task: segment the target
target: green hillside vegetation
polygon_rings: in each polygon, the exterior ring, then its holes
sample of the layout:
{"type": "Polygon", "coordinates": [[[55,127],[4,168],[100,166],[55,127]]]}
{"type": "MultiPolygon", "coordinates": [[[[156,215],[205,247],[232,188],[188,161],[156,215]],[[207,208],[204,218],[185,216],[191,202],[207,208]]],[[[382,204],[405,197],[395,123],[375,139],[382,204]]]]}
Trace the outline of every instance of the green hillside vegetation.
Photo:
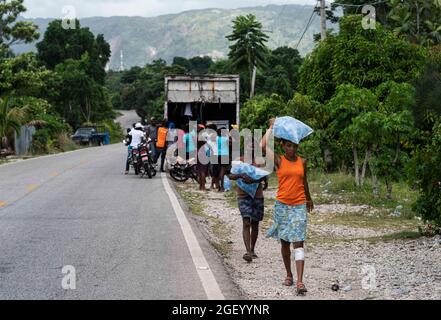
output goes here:
{"type": "MultiPolygon", "coordinates": [[[[110,63],[110,69],[119,70],[120,64],[120,51],[123,50],[125,69],[134,66],[141,66],[161,58],[171,63],[174,57],[184,57],[188,58],[208,55],[214,59],[227,57],[229,50],[229,42],[225,37],[231,30],[231,22],[235,17],[251,13],[263,24],[265,30],[271,31],[268,46],[273,49],[283,46],[293,47],[297,44],[313,8],[312,6],[290,5],[283,6],[275,5],[271,5],[264,7],[254,7],[228,10],[222,9],[192,10],[177,14],[149,18],[137,17],[101,17],[85,18],[80,20],[82,27],[89,27],[94,34],[103,34],[106,41],[110,43],[112,52],[110,63]]],[[[319,20],[317,16],[297,49],[303,57],[314,48],[313,34],[319,33],[319,20]]],[[[39,27],[40,33],[44,34],[50,19],[29,19],[39,27]]],[[[35,49],[35,42],[25,45],[15,46],[14,50],[19,53],[35,49]]]]}

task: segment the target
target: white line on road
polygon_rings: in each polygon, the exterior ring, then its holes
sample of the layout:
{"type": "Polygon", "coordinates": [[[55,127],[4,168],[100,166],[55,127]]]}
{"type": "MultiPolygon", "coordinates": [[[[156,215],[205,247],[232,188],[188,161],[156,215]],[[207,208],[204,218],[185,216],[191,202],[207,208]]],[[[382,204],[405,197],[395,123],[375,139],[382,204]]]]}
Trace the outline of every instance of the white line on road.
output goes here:
{"type": "Polygon", "coordinates": [[[226,300],[205,258],[202,250],[193,231],[177,198],[170,186],[166,175],[161,173],[161,178],[166,191],[168,195],[184,236],[195,266],[207,296],[208,300],[226,300]]]}

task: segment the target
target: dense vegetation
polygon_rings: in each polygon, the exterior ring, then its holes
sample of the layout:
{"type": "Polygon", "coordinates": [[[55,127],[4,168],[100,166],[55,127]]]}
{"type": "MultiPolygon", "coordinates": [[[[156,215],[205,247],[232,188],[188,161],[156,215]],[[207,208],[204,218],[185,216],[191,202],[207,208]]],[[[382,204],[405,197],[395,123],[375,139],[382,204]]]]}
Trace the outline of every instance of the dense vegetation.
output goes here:
{"type": "MultiPolygon", "coordinates": [[[[101,35],[94,36],[88,28],[62,29],[59,21],[52,22],[38,47],[38,54],[12,55],[9,46],[12,40],[30,42],[36,38],[36,27],[30,24],[18,26],[20,31],[1,38],[0,79],[0,131],[3,145],[8,145],[12,131],[22,124],[33,123],[38,129],[36,142],[43,151],[57,145],[60,138],[82,123],[93,122],[113,123],[114,109],[135,109],[143,119],[151,116],[162,117],[164,101],[164,74],[241,74],[241,128],[266,128],[269,117],[288,115],[298,118],[315,129],[315,134],[302,143],[300,152],[309,159],[310,166],[322,172],[347,172],[353,175],[353,185],[356,190],[365,190],[368,184],[374,197],[392,201],[394,197],[394,184],[406,182],[419,196],[413,210],[427,221],[441,226],[441,106],[441,65],[440,26],[441,8],[437,2],[389,0],[380,6],[376,29],[365,30],[355,7],[345,7],[345,15],[339,18],[340,32],[329,32],[326,40],[316,44],[314,50],[302,60],[297,49],[282,47],[272,50],[267,47],[267,38],[271,43],[271,35],[267,36],[256,18],[250,15],[234,19],[231,30],[223,35],[231,41],[229,59],[213,61],[209,56],[176,57],[169,63],[162,59],[121,72],[111,71],[106,74],[104,68],[110,57],[110,48],[101,35]],[[250,98],[253,65],[257,67],[255,96],[250,98]],[[419,11],[404,16],[404,10],[416,4],[419,11]],[[247,39],[254,39],[259,46],[249,43],[247,39]]],[[[342,0],[341,3],[359,4],[359,0],[342,0]]]]}
{"type": "MultiPolygon", "coordinates": [[[[288,46],[293,47],[297,44],[312,10],[312,6],[291,4],[287,5],[277,5],[232,9],[219,9],[191,10],[176,14],[154,17],[93,17],[80,19],[82,26],[89,27],[94,34],[103,34],[106,40],[112,44],[112,54],[109,65],[111,70],[120,70],[120,53],[123,49],[125,70],[135,66],[143,66],[158,59],[165,59],[170,65],[175,57],[180,57],[190,58],[196,56],[209,56],[214,59],[227,58],[230,42],[224,37],[231,32],[230,23],[235,17],[252,13],[263,23],[265,30],[271,30],[268,46],[272,49],[282,46],[288,46]]],[[[302,56],[311,51],[314,46],[313,35],[319,32],[319,19],[315,19],[305,35],[298,48],[302,56]]],[[[39,26],[40,33],[43,35],[51,19],[27,19],[39,26]]],[[[35,43],[16,46],[13,48],[19,53],[35,50],[35,43]]]]}
{"type": "Polygon", "coordinates": [[[60,20],[51,22],[42,39],[37,45],[38,54],[28,53],[16,56],[12,52],[10,46],[14,43],[28,43],[38,38],[37,27],[31,23],[16,20],[19,14],[26,10],[21,0],[8,2],[0,7],[0,23],[3,27],[0,40],[0,132],[2,139],[2,149],[10,151],[13,133],[23,125],[33,125],[38,129],[34,137],[33,153],[45,153],[56,149],[65,150],[73,147],[69,137],[73,130],[84,124],[105,124],[110,130],[113,136],[118,136],[119,128],[113,122],[115,115],[110,102],[110,95],[104,86],[106,73],[104,69],[110,57],[110,47],[101,34],[96,36],[87,28],[82,28],[77,20],[75,29],[64,29],[60,20]]]}

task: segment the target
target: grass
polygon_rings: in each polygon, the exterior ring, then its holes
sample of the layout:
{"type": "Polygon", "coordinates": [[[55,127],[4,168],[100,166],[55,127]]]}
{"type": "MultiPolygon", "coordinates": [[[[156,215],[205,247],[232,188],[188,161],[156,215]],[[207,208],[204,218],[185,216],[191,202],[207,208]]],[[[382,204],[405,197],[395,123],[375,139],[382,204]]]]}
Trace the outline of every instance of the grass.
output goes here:
{"type": "Polygon", "coordinates": [[[336,173],[326,174],[318,172],[310,172],[309,185],[316,204],[323,204],[334,203],[360,205],[368,205],[380,209],[385,209],[388,211],[392,211],[400,205],[404,207],[400,210],[403,217],[410,218],[415,217],[411,207],[418,197],[418,193],[414,191],[404,182],[394,183],[393,186],[392,199],[386,199],[386,186],[380,183],[380,193],[379,197],[375,197],[372,190],[372,184],[370,180],[366,180],[365,185],[357,188],[351,175],[342,172],[336,173]]]}
{"type": "Polygon", "coordinates": [[[331,224],[359,228],[367,228],[375,230],[382,230],[387,228],[400,230],[407,229],[417,230],[418,225],[418,221],[414,219],[408,219],[404,217],[394,217],[385,214],[369,215],[362,213],[344,212],[346,213],[330,213],[325,215],[311,216],[311,222],[317,225],[331,224]]]}
{"type": "Polygon", "coordinates": [[[227,204],[228,202],[229,207],[234,208],[238,208],[237,197],[236,190],[237,186],[233,186],[235,187],[229,192],[224,193],[225,198],[227,199],[227,204]]]}
{"type": "Polygon", "coordinates": [[[205,217],[205,218],[209,217],[205,212],[202,203],[204,199],[204,198],[201,194],[192,192],[185,190],[185,187],[182,185],[176,185],[176,189],[179,194],[189,207],[189,208],[194,215],[201,217],[205,217]]]}
{"type": "MultiPolygon", "coordinates": [[[[203,203],[204,199],[204,195],[196,192],[192,192],[187,188],[183,185],[176,184],[176,189],[179,194],[186,203],[191,211],[194,215],[205,219],[209,221],[211,226],[211,230],[216,240],[209,240],[210,244],[223,256],[228,256],[231,248],[230,242],[226,240],[230,238],[230,229],[222,222],[220,218],[211,216],[205,213],[203,203]]],[[[232,192],[228,192],[227,194],[231,194],[234,196],[236,195],[232,192]]]]}
{"type": "MultiPolygon", "coordinates": [[[[348,243],[359,240],[367,241],[372,244],[395,240],[407,240],[422,237],[417,227],[422,223],[415,219],[411,206],[418,196],[417,192],[412,190],[406,183],[402,182],[393,184],[393,199],[386,199],[386,186],[381,184],[380,197],[373,196],[371,181],[367,180],[363,187],[357,188],[351,174],[340,172],[328,174],[312,171],[309,175],[309,186],[315,205],[322,205],[344,204],[349,205],[364,205],[368,206],[366,210],[351,210],[350,206],[347,212],[338,211],[334,212],[318,212],[311,214],[309,220],[312,225],[331,225],[352,228],[365,228],[380,232],[379,236],[360,238],[317,234],[310,230],[308,237],[308,242],[313,245],[348,243]],[[395,217],[390,215],[400,204],[402,208],[400,217],[395,217]]],[[[231,232],[219,218],[207,215],[204,211],[203,202],[205,198],[204,194],[196,192],[184,185],[177,185],[177,189],[194,214],[210,221],[211,230],[215,239],[210,241],[213,247],[223,256],[227,256],[231,248],[228,240],[231,232]]],[[[269,189],[271,196],[265,191],[265,215],[261,225],[264,233],[272,224],[274,199],[273,195],[278,185],[277,176],[273,173],[269,179],[269,189]]],[[[238,209],[235,187],[231,191],[223,194],[226,207],[238,209]]]]}

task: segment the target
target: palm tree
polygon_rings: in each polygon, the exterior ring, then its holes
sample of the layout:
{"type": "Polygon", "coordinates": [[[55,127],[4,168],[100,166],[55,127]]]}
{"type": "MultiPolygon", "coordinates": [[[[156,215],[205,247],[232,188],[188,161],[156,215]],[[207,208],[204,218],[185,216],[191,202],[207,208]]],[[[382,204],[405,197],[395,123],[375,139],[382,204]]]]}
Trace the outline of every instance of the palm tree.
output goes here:
{"type": "Polygon", "coordinates": [[[254,15],[250,14],[245,16],[238,16],[233,22],[233,32],[225,38],[234,43],[230,47],[229,57],[235,67],[239,70],[248,70],[250,75],[251,83],[250,97],[254,97],[254,88],[256,72],[257,67],[265,67],[265,54],[267,50],[266,43],[269,38],[262,30],[262,24],[258,21],[254,15]]]}
{"type": "Polygon", "coordinates": [[[1,147],[4,148],[9,149],[8,136],[15,131],[20,133],[20,129],[24,115],[23,110],[16,108],[11,108],[10,101],[10,97],[3,97],[5,98],[0,97],[0,127],[1,147]]]}

